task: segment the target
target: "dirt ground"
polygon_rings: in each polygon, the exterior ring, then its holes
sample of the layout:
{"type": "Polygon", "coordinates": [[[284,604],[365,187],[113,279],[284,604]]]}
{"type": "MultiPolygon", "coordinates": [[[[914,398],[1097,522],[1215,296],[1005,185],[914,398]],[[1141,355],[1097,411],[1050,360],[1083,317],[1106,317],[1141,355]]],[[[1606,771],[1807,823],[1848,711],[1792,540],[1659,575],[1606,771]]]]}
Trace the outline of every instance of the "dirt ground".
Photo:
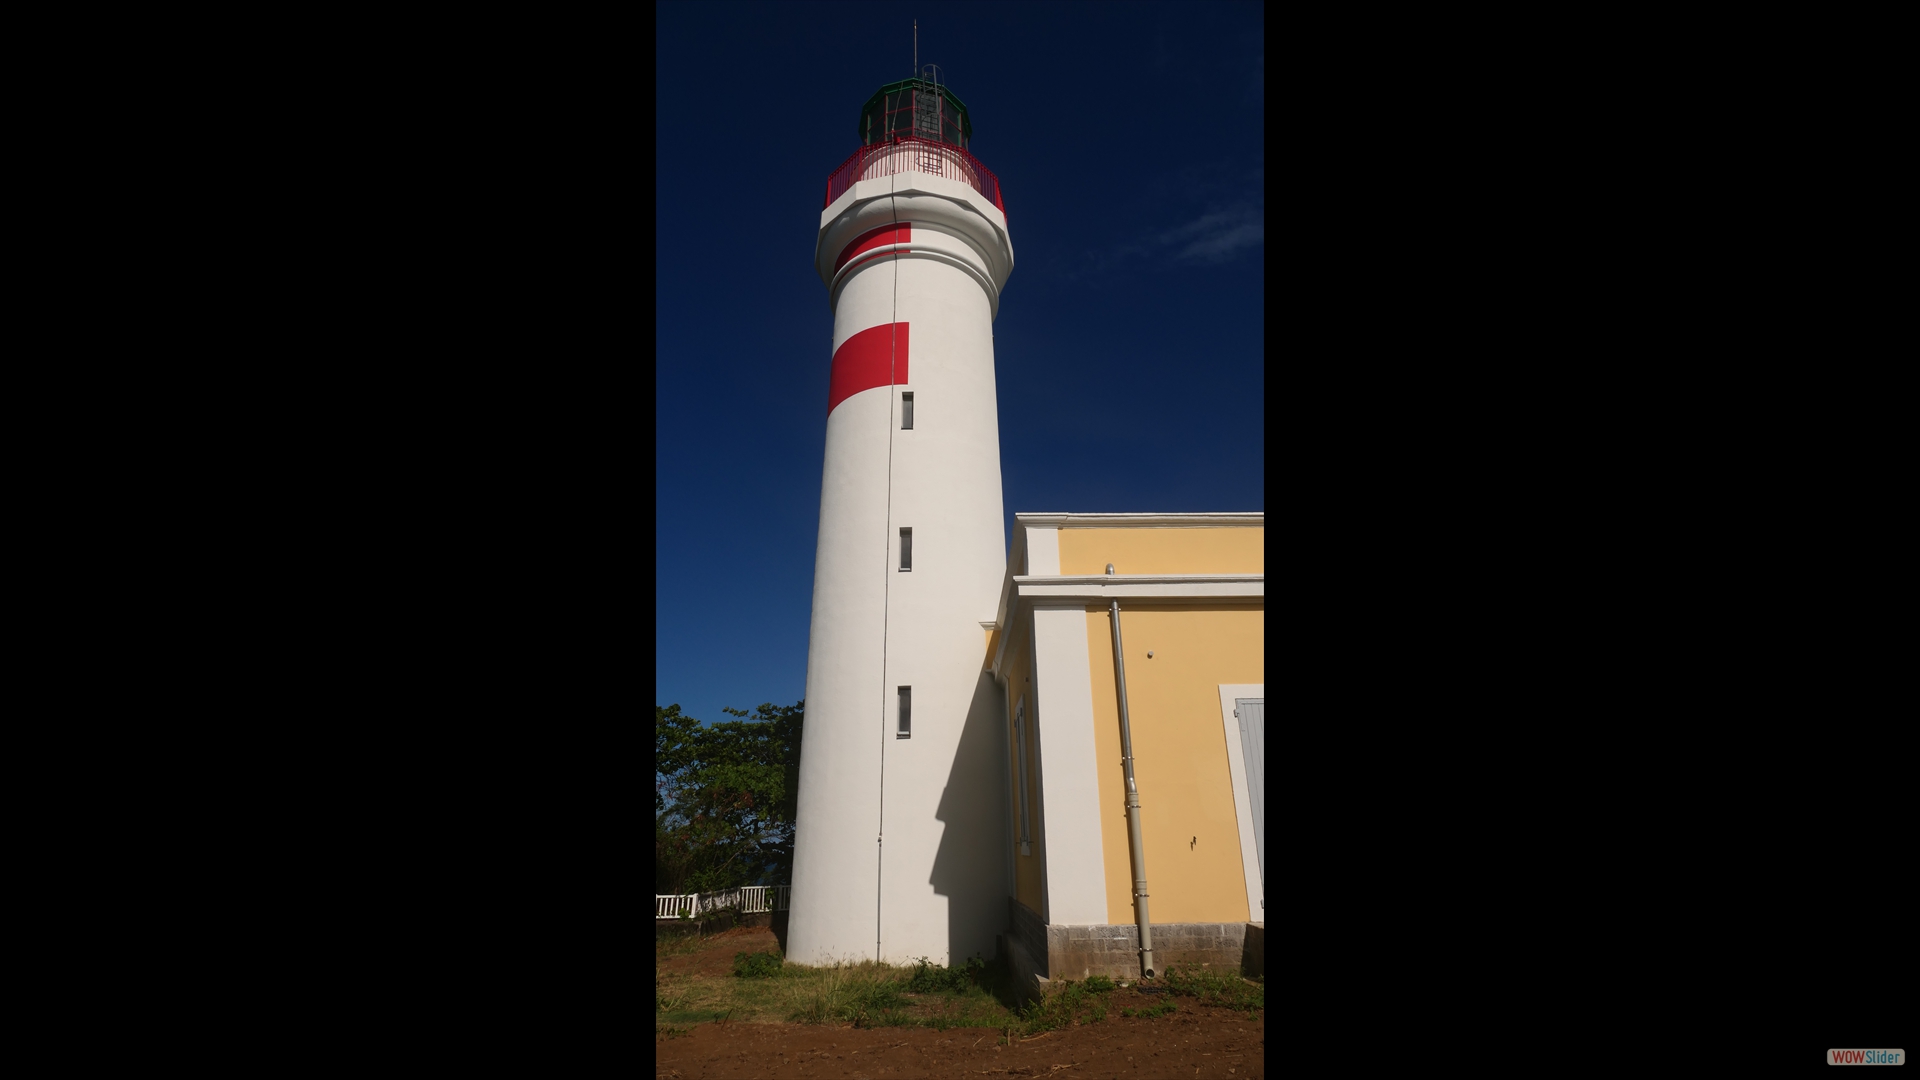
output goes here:
{"type": "Polygon", "coordinates": [[[1185,1077],[1264,1077],[1264,1023],[1224,1009],[1182,1009],[1179,1014],[1151,1019],[1112,1019],[1016,1040],[1012,1047],[1000,1047],[1001,1032],[976,1029],[860,1029],[782,1024],[703,1024],[678,1037],[656,1037],[655,1076],[672,1080],[716,1078],[846,1077],[855,1080],[927,1077],[1029,1076],[1181,1078],[1185,1077]]]}
{"type": "Polygon", "coordinates": [[[761,927],[736,927],[703,939],[697,951],[663,957],[658,963],[657,972],[662,975],[730,976],[735,952],[779,952],[778,943],[772,930],[761,927]]]}
{"type": "MultiPolygon", "coordinates": [[[[1004,1045],[1006,1032],[996,1029],[893,1027],[858,1029],[851,1026],[709,1021],[682,1031],[655,1031],[655,1076],[667,1080],[728,1077],[839,1078],[869,1080],[922,1077],[1040,1077],[1246,1078],[1264,1076],[1264,1010],[1255,1020],[1230,1009],[1202,1006],[1182,997],[1175,1013],[1151,1018],[1119,1016],[1122,1008],[1138,1009],[1167,999],[1120,988],[1108,995],[1109,1018],[1024,1038],[1015,1030],[1012,1046],[1004,1045]]],[[[740,928],[708,939],[713,945],[687,954],[661,957],[659,974],[729,975],[734,952],[772,950],[774,936],[763,928],[740,928]]]]}

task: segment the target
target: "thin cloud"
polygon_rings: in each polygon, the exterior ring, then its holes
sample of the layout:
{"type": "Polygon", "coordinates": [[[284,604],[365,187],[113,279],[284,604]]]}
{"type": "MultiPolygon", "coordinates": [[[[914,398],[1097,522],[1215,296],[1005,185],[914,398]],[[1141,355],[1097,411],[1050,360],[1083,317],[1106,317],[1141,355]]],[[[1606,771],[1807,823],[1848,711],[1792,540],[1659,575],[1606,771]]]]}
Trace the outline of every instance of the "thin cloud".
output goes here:
{"type": "Polygon", "coordinates": [[[1230,260],[1237,252],[1264,244],[1264,214],[1260,208],[1245,206],[1205,214],[1187,224],[1161,234],[1160,243],[1170,246],[1180,245],[1174,256],[1176,262],[1218,263],[1230,260]]]}
{"type": "Polygon", "coordinates": [[[1264,243],[1264,207],[1248,202],[1208,212],[1184,224],[1168,230],[1143,234],[1100,250],[1086,252],[1080,269],[1066,274],[1069,281],[1099,275],[1133,259],[1150,263],[1162,260],[1175,264],[1216,265],[1230,261],[1246,250],[1259,247],[1264,243]]]}

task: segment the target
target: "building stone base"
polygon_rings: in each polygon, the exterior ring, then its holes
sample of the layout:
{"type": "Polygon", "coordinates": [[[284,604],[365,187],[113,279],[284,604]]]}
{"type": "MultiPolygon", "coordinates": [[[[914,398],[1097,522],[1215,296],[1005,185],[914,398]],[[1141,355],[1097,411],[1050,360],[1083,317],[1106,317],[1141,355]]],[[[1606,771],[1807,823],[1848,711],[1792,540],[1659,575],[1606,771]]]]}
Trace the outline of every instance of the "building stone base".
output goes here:
{"type": "Polygon", "coordinates": [[[1051,981],[1043,974],[1039,961],[1033,957],[1014,935],[1002,934],[996,936],[996,948],[999,956],[1007,965],[1010,972],[1013,996],[1022,1004],[1043,998],[1051,987],[1051,981]]]}
{"type": "Polygon", "coordinates": [[[1264,977],[1264,921],[1247,923],[1245,933],[1245,946],[1242,963],[1242,974],[1249,978],[1264,977]]]}
{"type": "MultiPolygon", "coordinates": [[[[1048,980],[1082,980],[1096,974],[1119,980],[1140,979],[1138,928],[1133,925],[1048,925],[1016,899],[1009,898],[1011,928],[1002,947],[1012,961],[1017,985],[1027,997],[1044,991],[1048,980]],[[1021,975],[1024,964],[1032,974],[1021,975]]],[[[1172,967],[1213,969],[1248,974],[1264,973],[1264,927],[1263,923],[1177,923],[1151,924],[1156,976],[1172,967]]]]}

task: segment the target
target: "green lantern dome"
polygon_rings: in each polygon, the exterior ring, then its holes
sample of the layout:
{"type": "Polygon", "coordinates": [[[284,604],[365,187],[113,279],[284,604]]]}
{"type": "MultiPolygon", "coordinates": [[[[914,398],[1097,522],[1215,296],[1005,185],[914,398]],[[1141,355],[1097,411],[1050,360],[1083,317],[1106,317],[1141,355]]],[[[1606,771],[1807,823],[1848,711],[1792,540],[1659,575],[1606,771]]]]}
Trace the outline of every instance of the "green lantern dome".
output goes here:
{"type": "Polygon", "coordinates": [[[967,107],[949,90],[932,79],[915,78],[884,85],[861,109],[858,132],[862,145],[872,145],[903,136],[911,136],[940,142],[966,149],[971,139],[971,127],[967,107]]]}

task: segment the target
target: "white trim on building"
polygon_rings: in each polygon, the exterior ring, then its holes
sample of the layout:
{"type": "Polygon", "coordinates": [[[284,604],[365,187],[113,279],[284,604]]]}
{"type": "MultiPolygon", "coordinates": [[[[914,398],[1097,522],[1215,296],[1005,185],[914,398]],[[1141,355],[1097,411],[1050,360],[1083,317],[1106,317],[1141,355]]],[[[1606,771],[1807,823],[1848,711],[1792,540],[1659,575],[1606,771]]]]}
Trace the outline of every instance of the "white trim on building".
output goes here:
{"type": "Polygon", "coordinates": [[[1108,920],[1090,662],[1086,613],[1079,604],[1068,607],[1044,607],[1033,611],[1035,660],[1034,683],[1044,798],[1040,806],[1045,819],[1047,922],[1054,924],[1106,924],[1108,920]]]}
{"type": "Polygon", "coordinates": [[[1249,916],[1250,921],[1264,921],[1264,893],[1254,830],[1248,775],[1240,732],[1234,714],[1236,698],[1264,698],[1264,684],[1218,684],[1222,715],[1247,893],[1249,916]]]}
{"type": "MultiPolygon", "coordinates": [[[[1103,605],[1114,599],[1176,600],[1193,598],[1220,599],[1262,599],[1264,595],[1264,574],[1232,574],[1224,575],[1170,575],[1058,576],[1045,578],[1008,576],[1003,589],[998,628],[1005,630],[1023,605],[1032,609],[1037,603],[1056,604],[1103,605]]],[[[990,664],[995,679],[1005,679],[1007,648],[1013,634],[1005,633],[990,664]]]]}
{"type": "Polygon", "coordinates": [[[1033,527],[1026,530],[1028,534],[1026,576],[1058,576],[1060,569],[1058,529],[1051,527],[1033,527]]]}
{"type": "Polygon", "coordinates": [[[1130,578],[1119,576],[1079,577],[1015,578],[1017,596],[1023,600],[1081,599],[1093,603],[1103,603],[1114,598],[1263,597],[1264,575],[1258,574],[1225,575],[1139,576],[1130,578]]]}
{"type": "Polygon", "coordinates": [[[1016,515],[1016,525],[1031,527],[1035,526],[1092,528],[1107,527],[1155,527],[1264,526],[1264,512],[1224,512],[1179,514],[1159,513],[1022,513],[1016,515]]]}

